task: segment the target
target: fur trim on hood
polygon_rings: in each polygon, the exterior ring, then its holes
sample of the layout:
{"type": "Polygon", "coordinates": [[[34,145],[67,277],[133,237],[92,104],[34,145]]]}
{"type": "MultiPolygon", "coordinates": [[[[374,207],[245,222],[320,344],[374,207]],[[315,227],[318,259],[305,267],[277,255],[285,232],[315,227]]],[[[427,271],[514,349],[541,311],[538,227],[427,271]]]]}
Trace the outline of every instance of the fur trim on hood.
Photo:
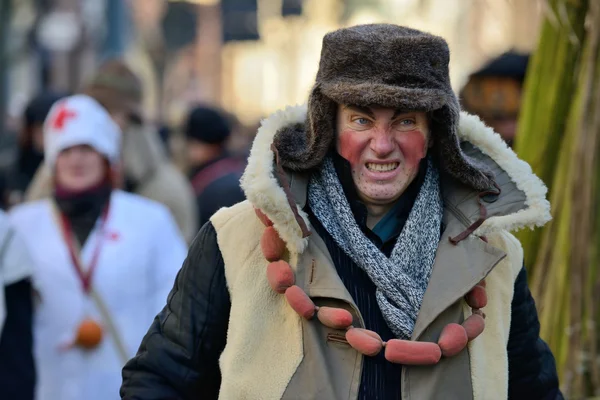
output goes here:
{"type": "MultiPolygon", "coordinates": [[[[484,235],[504,230],[511,231],[542,226],[551,219],[549,202],[546,198],[547,188],[533,172],[528,164],[518,158],[497,133],[487,126],[476,116],[461,112],[459,122],[458,137],[466,154],[494,174],[501,188],[501,192],[497,200],[489,208],[488,217],[473,233],[477,235],[484,235]],[[503,198],[505,193],[520,199],[517,205],[513,200],[509,205],[503,198]]],[[[276,162],[277,150],[273,145],[277,135],[282,129],[293,129],[300,133],[304,128],[307,112],[307,105],[282,109],[263,121],[255,139],[252,147],[247,167],[241,180],[241,185],[249,202],[268,216],[291,252],[302,252],[307,244],[307,235],[303,225],[309,226],[308,218],[302,210],[306,194],[301,193],[291,200],[288,182],[281,182],[286,180],[286,175],[291,177],[291,186],[297,185],[294,180],[297,173],[289,175],[277,172],[282,167],[276,162]],[[290,208],[290,203],[294,204],[294,209],[290,208]]],[[[468,192],[478,193],[478,191],[468,187],[458,181],[457,185],[468,192]]],[[[465,215],[472,224],[479,215],[465,215]]],[[[456,179],[447,174],[445,179],[456,179]]],[[[307,190],[305,185],[300,190],[307,190]]]]}

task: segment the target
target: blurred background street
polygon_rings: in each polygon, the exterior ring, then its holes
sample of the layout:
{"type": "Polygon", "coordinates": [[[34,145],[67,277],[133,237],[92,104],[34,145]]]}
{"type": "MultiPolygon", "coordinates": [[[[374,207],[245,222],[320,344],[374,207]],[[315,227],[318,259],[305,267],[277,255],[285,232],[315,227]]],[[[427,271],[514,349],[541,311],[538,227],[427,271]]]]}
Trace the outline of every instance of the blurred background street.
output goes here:
{"type": "Polygon", "coordinates": [[[49,0],[0,0],[0,208],[7,212],[22,203],[51,196],[51,178],[44,165],[42,125],[53,103],[70,94],[87,93],[103,106],[123,131],[123,169],[118,188],[161,202],[169,209],[179,230],[172,235],[185,246],[216,210],[245,199],[238,185],[251,144],[262,119],[285,106],[305,103],[317,73],[323,35],[333,30],[358,24],[387,22],[427,31],[447,39],[451,50],[450,71],[452,83],[464,109],[479,116],[500,135],[548,186],[554,220],[542,229],[517,233],[524,249],[530,286],[540,315],[541,335],[554,352],[563,392],[569,399],[600,397],[600,286],[600,212],[600,162],[600,0],[49,0]]]}
{"type": "Polygon", "coordinates": [[[190,105],[199,102],[218,105],[237,117],[241,124],[230,145],[237,149],[244,149],[261,118],[285,105],[304,103],[316,73],[322,35],[341,26],[373,22],[388,22],[407,25],[443,36],[450,43],[452,80],[457,90],[465,83],[469,74],[490,59],[510,49],[528,53],[535,46],[542,10],[542,1],[474,0],[208,0],[185,1],[143,0],[1,0],[3,57],[0,61],[0,123],[2,148],[1,165],[11,163],[15,156],[14,146],[22,112],[27,101],[37,94],[47,90],[75,92],[91,77],[102,59],[115,56],[124,57],[144,83],[144,112],[149,121],[172,128],[174,147],[178,150],[177,132],[190,105]]]}

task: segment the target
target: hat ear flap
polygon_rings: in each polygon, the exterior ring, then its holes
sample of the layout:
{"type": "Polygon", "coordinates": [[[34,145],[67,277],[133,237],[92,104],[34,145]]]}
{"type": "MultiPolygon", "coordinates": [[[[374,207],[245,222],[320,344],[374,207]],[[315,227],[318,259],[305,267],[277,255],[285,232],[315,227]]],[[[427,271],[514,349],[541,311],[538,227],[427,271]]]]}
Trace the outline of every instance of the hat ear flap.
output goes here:
{"type": "Polygon", "coordinates": [[[319,165],[329,150],[335,135],[335,117],[337,109],[336,103],[322,94],[319,85],[315,85],[309,98],[307,120],[306,124],[294,124],[281,129],[275,134],[274,143],[281,158],[282,165],[286,168],[296,171],[308,170],[319,165]]]}
{"type": "Polygon", "coordinates": [[[494,185],[494,173],[487,167],[477,162],[463,152],[458,135],[458,121],[460,117],[460,112],[458,106],[453,107],[453,102],[446,106],[432,112],[430,121],[431,125],[430,130],[432,133],[434,145],[432,150],[439,161],[439,164],[445,172],[462,183],[476,190],[482,191],[487,190],[494,185]]]}

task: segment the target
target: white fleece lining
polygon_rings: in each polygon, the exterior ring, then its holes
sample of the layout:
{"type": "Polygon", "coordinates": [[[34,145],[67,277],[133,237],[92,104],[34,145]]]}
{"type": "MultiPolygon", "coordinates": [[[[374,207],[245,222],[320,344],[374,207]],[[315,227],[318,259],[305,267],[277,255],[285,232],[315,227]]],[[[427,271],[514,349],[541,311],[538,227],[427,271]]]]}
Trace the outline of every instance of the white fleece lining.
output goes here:
{"type": "MultiPolygon", "coordinates": [[[[231,303],[226,346],[220,357],[219,362],[222,378],[219,399],[223,400],[238,399],[247,399],[280,400],[303,358],[303,343],[301,318],[288,304],[284,296],[273,291],[268,283],[266,274],[267,264],[259,244],[260,239],[265,228],[255,215],[252,206],[247,200],[232,207],[219,210],[211,219],[217,233],[217,241],[223,257],[225,272],[231,303]]],[[[292,255],[288,261],[294,270],[297,263],[297,257],[292,255]]]]}
{"type": "MultiPolygon", "coordinates": [[[[276,132],[281,128],[292,124],[304,122],[307,114],[307,105],[288,107],[273,114],[262,122],[252,146],[246,169],[240,182],[247,199],[256,207],[269,217],[280,236],[286,242],[289,252],[294,253],[301,253],[306,248],[308,241],[302,238],[302,232],[288,203],[286,195],[274,175],[274,156],[271,146],[276,132]]],[[[298,208],[298,212],[309,227],[308,217],[298,208]]]]}
{"type": "MultiPolygon", "coordinates": [[[[223,208],[210,219],[217,232],[217,240],[223,256],[226,277],[232,305],[230,315],[226,346],[219,360],[222,377],[219,399],[281,399],[303,358],[303,341],[301,319],[286,302],[284,296],[274,293],[266,280],[266,264],[259,243],[264,228],[254,214],[251,204],[246,201],[229,208],[223,208]]],[[[490,273],[486,279],[487,305],[483,310],[486,314],[486,326],[484,332],[469,344],[470,369],[474,400],[506,399],[508,391],[508,357],[506,351],[509,336],[511,319],[511,304],[516,276],[522,267],[523,251],[517,239],[507,231],[487,235],[489,244],[504,251],[508,255],[490,273]]],[[[465,319],[471,314],[471,309],[464,304],[465,319]]],[[[297,256],[289,260],[293,268],[297,265],[297,256]]]]}
{"type": "MultiPolygon", "coordinates": [[[[273,152],[270,147],[278,130],[287,125],[306,122],[307,105],[288,107],[273,114],[262,122],[252,147],[247,167],[241,180],[241,185],[248,200],[257,208],[263,211],[273,222],[275,228],[286,243],[290,252],[300,253],[306,248],[307,240],[302,238],[302,232],[288,203],[286,195],[274,175],[273,152]]],[[[487,126],[476,116],[461,111],[459,126],[459,139],[470,142],[493,160],[508,174],[519,190],[523,191],[526,196],[525,204],[526,208],[510,215],[489,217],[475,232],[476,235],[486,235],[504,230],[515,231],[527,227],[532,228],[542,226],[551,219],[550,204],[546,198],[547,189],[543,182],[533,173],[529,165],[518,158],[497,133],[487,126]]],[[[305,214],[298,208],[300,214],[309,227],[309,223],[305,214]]]]}
{"type": "MultiPolygon", "coordinates": [[[[508,398],[508,358],[506,347],[508,343],[511,320],[511,304],[514,292],[514,282],[522,267],[523,257],[523,250],[518,240],[507,231],[487,235],[489,244],[504,251],[507,255],[490,273],[486,279],[486,291],[489,303],[482,310],[486,315],[485,328],[482,334],[468,344],[474,400],[503,399],[508,398]]],[[[463,309],[465,318],[471,315],[471,309],[465,303],[463,309]]]]}
{"type": "Polygon", "coordinates": [[[496,216],[488,218],[474,233],[479,236],[503,230],[514,231],[527,227],[531,228],[540,227],[551,220],[550,203],[546,198],[547,188],[541,180],[533,173],[529,164],[522,160],[508,147],[499,134],[495,133],[492,128],[486,126],[477,116],[462,111],[459,124],[459,137],[471,143],[485,154],[491,158],[508,174],[519,190],[523,191],[526,196],[525,204],[527,208],[506,216],[496,216]]]}

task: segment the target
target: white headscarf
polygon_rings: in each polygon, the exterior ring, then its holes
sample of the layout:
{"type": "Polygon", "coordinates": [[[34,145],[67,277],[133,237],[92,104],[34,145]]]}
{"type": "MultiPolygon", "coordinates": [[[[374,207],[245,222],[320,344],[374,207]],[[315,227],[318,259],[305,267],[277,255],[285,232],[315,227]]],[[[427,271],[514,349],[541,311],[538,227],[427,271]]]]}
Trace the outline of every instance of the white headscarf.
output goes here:
{"type": "Polygon", "coordinates": [[[94,99],[86,95],[75,95],[60,100],[53,105],[44,123],[44,150],[46,163],[54,170],[54,164],[59,153],[67,148],[79,145],[88,145],[104,156],[112,163],[118,163],[120,159],[122,134],[120,129],[112,119],[106,110],[94,99]]]}

